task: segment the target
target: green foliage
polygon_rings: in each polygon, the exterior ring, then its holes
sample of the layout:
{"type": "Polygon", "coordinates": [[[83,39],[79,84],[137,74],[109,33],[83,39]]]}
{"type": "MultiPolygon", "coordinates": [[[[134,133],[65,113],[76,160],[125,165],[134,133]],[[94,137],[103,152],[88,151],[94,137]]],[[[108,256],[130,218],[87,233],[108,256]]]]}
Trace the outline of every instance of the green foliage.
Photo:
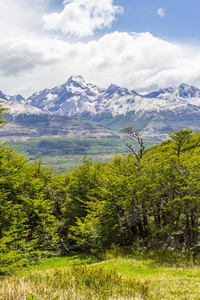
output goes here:
{"type": "MultiPolygon", "coordinates": [[[[5,110],[6,112],[6,109],[4,108],[0,108],[0,127],[5,121],[3,118],[3,114],[5,110]]],[[[1,100],[0,102],[2,102],[1,100]]]]}
{"type": "Polygon", "coordinates": [[[181,148],[183,144],[190,134],[192,133],[193,129],[188,128],[186,129],[182,129],[178,131],[173,131],[173,133],[169,133],[169,135],[172,139],[176,141],[177,155],[179,158],[180,156],[180,154],[181,148]]]}
{"type": "Polygon", "coordinates": [[[42,168],[40,162],[36,162],[29,164],[23,156],[20,156],[10,148],[2,144],[0,147],[0,267],[1,273],[14,270],[17,268],[26,264],[28,260],[32,259],[34,255],[30,256],[26,253],[34,253],[38,249],[48,248],[53,247],[57,240],[56,228],[58,222],[54,214],[54,208],[55,204],[48,195],[52,179],[52,175],[50,170],[42,168]]]}
{"type": "MultiPolygon", "coordinates": [[[[101,251],[114,245],[122,247],[143,247],[154,248],[159,247],[183,250],[192,249],[194,253],[198,252],[199,234],[199,222],[200,156],[200,148],[193,146],[190,151],[189,145],[195,145],[196,138],[194,134],[190,139],[190,143],[185,139],[186,144],[181,144],[183,153],[181,158],[174,154],[174,148],[177,142],[165,142],[161,146],[153,147],[146,151],[141,161],[135,165],[136,159],[133,154],[116,156],[112,161],[106,164],[102,163],[95,163],[85,160],[84,164],[70,174],[67,191],[67,201],[63,205],[63,212],[65,232],[69,248],[85,251],[101,251]]],[[[188,139],[191,130],[186,130],[188,139]]]]}
{"type": "Polygon", "coordinates": [[[37,300],[37,297],[33,295],[35,294],[30,293],[32,294],[28,294],[26,298],[26,300],[37,300]]]}
{"type": "MultiPolygon", "coordinates": [[[[10,148],[4,145],[0,145],[0,266],[1,274],[15,270],[38,258],[38,251],[59,251],[68,252],[74,250],[84,252],[102,253],[107,249],[118,247],[125,249],[175,249],[181,251],[190,251],[195,255],[199,253],[200,172],[200,134],[191,134],[192,130],[188,128],[171,134],[174,141],[167,141],[158,146],[151,147],[138,158],[134,152],[128,155],[122,154],[117,155],[109,162],[95,162],[85,157],[82,164],[66,174],[53,174],[51,170],[43,168],[40,161],[31,163],[10,148]]],[[[41,141],[40,145],[55,145],[57,141],[47,141],[41,141]]],[[[125,130],[134,135],[131,126],[125,130]]],[[[140,146],[144,143],[137,134],[140,146]]]]}

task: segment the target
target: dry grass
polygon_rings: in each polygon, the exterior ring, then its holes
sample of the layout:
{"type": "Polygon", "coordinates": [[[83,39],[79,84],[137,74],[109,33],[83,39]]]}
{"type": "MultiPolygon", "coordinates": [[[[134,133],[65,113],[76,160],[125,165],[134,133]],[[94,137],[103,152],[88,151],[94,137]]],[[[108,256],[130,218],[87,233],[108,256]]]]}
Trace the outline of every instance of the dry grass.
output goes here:
{"type": "Polygon", "coordinates": [[[71,268],[55,269],[43,271],[32,271],[23,275],[8,277],[2,281],[0,289],[0,299],[5,300],[52,300],[56,299],[63,300],[92,300],[109,299],[107,300],[116,299],[146,299],[148,292],[148,287],[138,280],[132,279],[124,279],[114,271],[106,271],[102,268],[98,267],[80,267],[76,268],[71,268]]]}
{"type": "Polygon", "coordinates": [[[75,255],[64,257],[54,257],[47,259],[33,269],[28,271],[4,278],[0,283],[0,300],[55,300],[77,300],[118,300],[143,299],[158,300],[162,299],[171,300],[200,300],[200,264],[198,260],[191,257],[187,257],[173,252],[140,254],[134,255],[124,255],[114,252],[116,253],[109,252],[104,259],[100,261],[91,256],[75,255]]]}

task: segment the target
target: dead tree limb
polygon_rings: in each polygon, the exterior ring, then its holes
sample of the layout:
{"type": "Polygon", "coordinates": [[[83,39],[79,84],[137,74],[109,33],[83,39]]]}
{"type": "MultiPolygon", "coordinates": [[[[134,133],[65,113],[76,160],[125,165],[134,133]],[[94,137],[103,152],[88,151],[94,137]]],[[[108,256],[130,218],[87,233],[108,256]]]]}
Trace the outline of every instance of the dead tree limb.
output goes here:
{"type": "Polygon", "coordinates": [[[145,148],[143,141],[143,140],[140,136],[140,131],[133,131],[133,126],[129,126],[125,128],[121,131],[127,134],[131,137],[135,139],[138,143],[140,148],[139,149],[138,151],[135,149],[133,145],[126,144],[127,147],[132,151],[136,158],[138,163],[139,163],[141,159],[143,156],[145,148]]]}

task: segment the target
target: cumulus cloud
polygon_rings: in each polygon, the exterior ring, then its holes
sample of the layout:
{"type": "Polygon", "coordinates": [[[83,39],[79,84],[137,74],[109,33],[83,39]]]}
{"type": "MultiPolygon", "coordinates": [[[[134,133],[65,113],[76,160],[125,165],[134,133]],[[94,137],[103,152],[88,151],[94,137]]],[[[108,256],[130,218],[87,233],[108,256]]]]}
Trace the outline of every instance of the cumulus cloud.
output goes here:
{"type": "Polygon", "coordinates": [[[37,40],[32,40],[10,39],[2,39],[0,42],[0,73],[4,76],[14,76],[25,71],[30,71],[39,65],[43,66],[54,63],[54,62],[58,61],[58,52],[55,57],[52,45],[48,42],[50,41],[41,43],[37,40]]]}
{"type": "Polygon", "coordinates": [[[133,34],[114,32],[114,33],[106,35],[96,42],[92,42],[88,44],[90,54],[88,58],[88,65],[89,73],[93,74],[93,78],[98,78],[98,80],[106,83],[112,80],[113,83],[126,86],[130,89],[135,89],[140,92],[157,88],[161,88],[169,86],[175,86],[180,84],[180,82],[186,82],[190,83],[194,80],[198,81],[200,85],[200,71],[197,66],[200,61],[200,56],[198,50],[194,50],[191,55],[192,50],[164,40],[155,37],[151,34],[147,32],[145,33],[133,34]]]}
{"type": "Polygon", "coordinates": [[[166,14],[166,9],[162,7],[157,10],[157,15],[161,17],[164,17],[166,14]]]}
{"type": "Polygon", "coordinates": [[[31,93],[46,88],[50,88],[63,83],[72,75],[82,75],[89,82],[105,87],[113,83],[138,91],[138,92],[149,91],[170,86],[177,87],[182,81],[200,87],[200,49],[195,49],[169,42],[165,40],[155,37],[149,33],[135,33],[129,34],[125,32],[115,32],[105,35],[96,40],[85,43],[81,42],[77,42],[73,44],[56,39],[32,40],[9,39],[0,41],[0,67],[1,83],[0,90],[4,86],[3,92],[9,94],[22,93],[23,96],[30,96],[31,93]]]}
{"type": "Polygon", "coordinates": [[[123,7],[113,5],[113,0],[64,0],[64,8],[60,13],[56,12],[49,14],[44,15],[43,18],[45,28],[51,30],[60,30],[64,34],[68,34],[73,36],[80,37],[92,36],[98,30],[111,26],[114,21],[117,14],[123,14],[123,7]]]}
{"type": "MultiPolygon", "coordinates": [[[[88,42],[79,41],[74,43],[70,43],[59,38],[51,38],[51,31],[42,31],[41,25],[45,24],[45,28],[59,30],[66,34],[78,37],[92,36],[96,31],[112,25],[117,15],[124,11],[121,7],[115,5],[113,0],[67,0],[63,2],[64,6],[60,6],[62,1],[57,1],[53,9],[51,5],[52,0],[8,0],[0,2],[0,46],[0,88],[4,93],[11,94],[20,93],[25,97],[36,91],[62,84],[72,75],[82,75],[87,81],[106,88],[109,84],[114,83],[140,92],[153,90],[170,86],[178,86],[182,81],[200,87],[200,47],[190,47],[170,42],[156,37],[149,33],[136,33],[114,32],[88,42]],[[50,7],[54,10],[57,5],[61,8],[61,12],[47,13],[50,7]]],[[[160,8],[157,12],[161,17],[165,15],[165,8],[160,8]]]]}

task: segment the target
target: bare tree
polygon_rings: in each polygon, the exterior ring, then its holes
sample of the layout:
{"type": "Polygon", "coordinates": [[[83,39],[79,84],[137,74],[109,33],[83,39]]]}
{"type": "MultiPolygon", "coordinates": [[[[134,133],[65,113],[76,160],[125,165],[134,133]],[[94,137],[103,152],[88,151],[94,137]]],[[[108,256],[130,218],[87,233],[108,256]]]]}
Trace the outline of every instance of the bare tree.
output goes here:
{"type": "Polygon", "coordinates": [[[132,144],[126,144],[127,147],[132,151],[136,158],[138,163],[139,163],[144,153],[145,147],[143,141],[143,140],[140,136],[140,131],[133,131],[133,126],[129,126],[125,128],[121,131],[127,134],[131,137],[135,139],[138,143],[140,147],[138,151],[136,150],[132,144]]]}

